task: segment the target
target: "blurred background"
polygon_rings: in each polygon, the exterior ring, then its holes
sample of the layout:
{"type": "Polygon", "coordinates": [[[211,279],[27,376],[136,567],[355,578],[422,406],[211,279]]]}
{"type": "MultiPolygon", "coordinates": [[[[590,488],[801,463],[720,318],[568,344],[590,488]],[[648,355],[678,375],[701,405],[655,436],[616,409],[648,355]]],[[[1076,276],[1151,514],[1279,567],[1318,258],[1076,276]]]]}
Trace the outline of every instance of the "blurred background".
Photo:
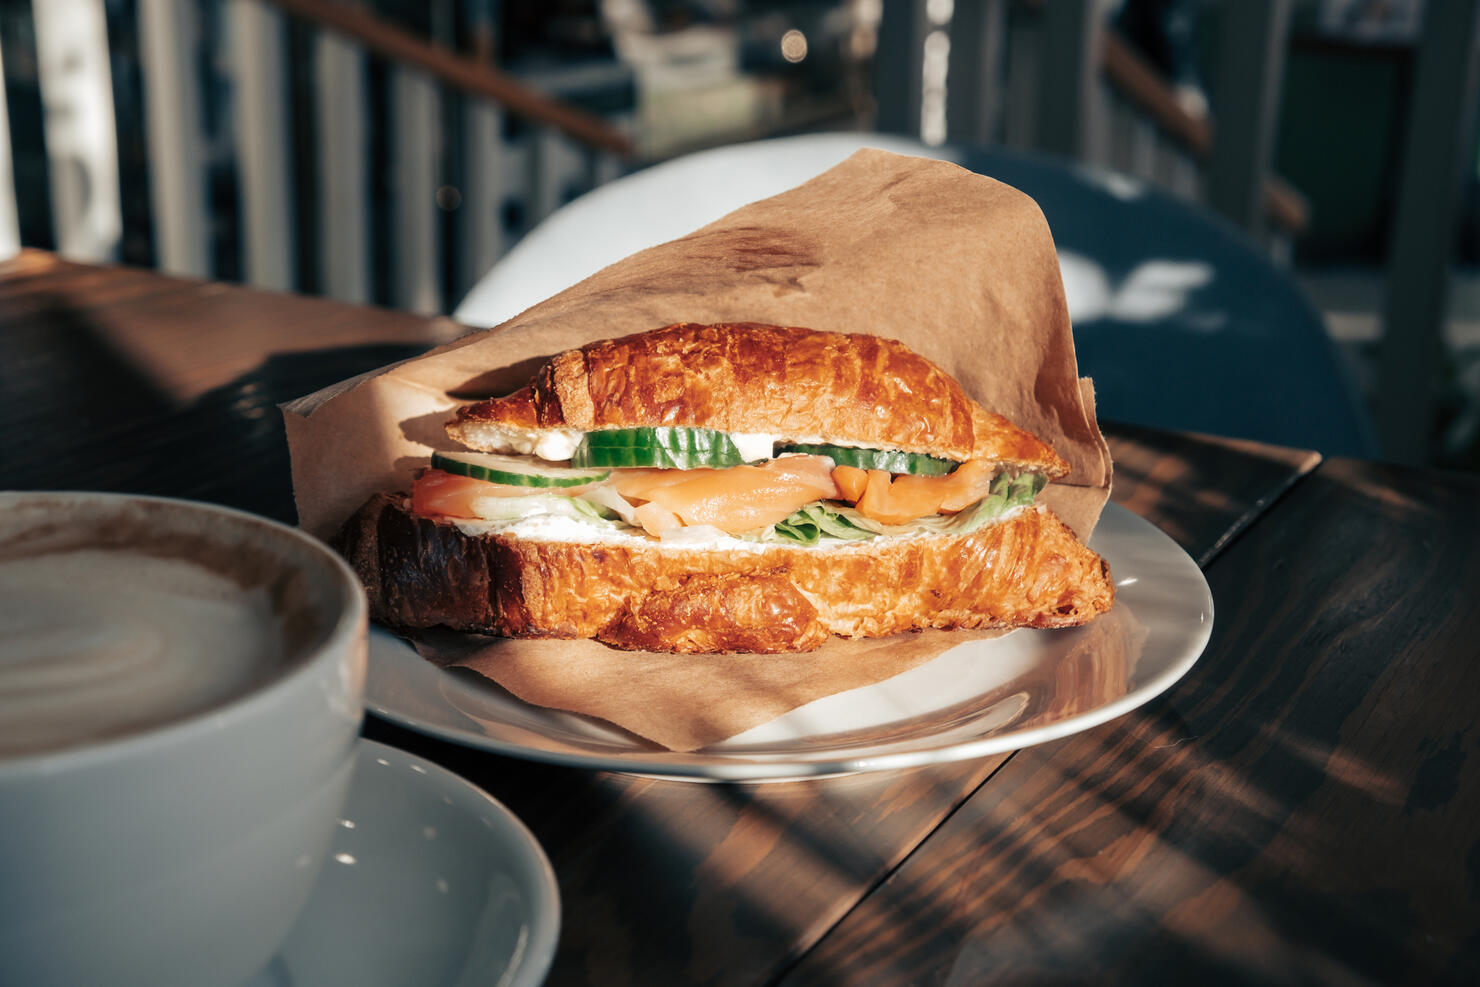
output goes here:
{"type": "Polygon", "coordinates": [[[0,0],[0,42],[5,98],[0,116],[0,255],[28,245],[80,260],[117,263],[430,313],[447,313],[532,230],[564,205],[605,184],[694,151],[789,135],[838,131],[903,135],[933,147],[960,144],[1041,153],[1143,182],[1215,218],[1286,275],[1312,304],[1376,422],[1385,457],[1480,471],[1480,153],[1476,141],[1476,0],[556,0],[0,0]]]}

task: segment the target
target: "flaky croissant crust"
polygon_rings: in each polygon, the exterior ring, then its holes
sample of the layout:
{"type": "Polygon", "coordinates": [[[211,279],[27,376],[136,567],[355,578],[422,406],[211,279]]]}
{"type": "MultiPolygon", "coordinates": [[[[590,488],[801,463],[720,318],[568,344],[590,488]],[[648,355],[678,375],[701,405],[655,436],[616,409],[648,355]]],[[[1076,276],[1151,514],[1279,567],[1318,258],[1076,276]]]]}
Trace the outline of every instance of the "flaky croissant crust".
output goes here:
{"type": "Polygon", "coordinates": [[[507,535],[469,536],[452,524],[411,515],[403,496],[377,494],[345,525],[337,544],[366,586],[372,620],[395,629],[439,627],[509,636],[592,638],[618,648],[686,653],[806,651],[817,647],[830,636],[877,637],[922,628],[1062,627],[1080,624],[1110,609],[1115,591],[1107,564],[1046,508],[1024,509],[966,535],[877,540],[830,552],[784,545],[759,551],[676,550],[672,547],[530,541],[507,535]]]}
{"type": "Polygon", "coordinates": [[[446,430],[469,448],[487,447],[478,436],[479,425],[590,430],[609,428],[687,425],[740,433],[767,433],[792,441],[831,442],[900,450],[959,460],[984,459],[1061,477],[1068,471],[1065,463],[1047,444],[973,401],[950,375],[898,341],[872,336],[749,323],[706,324],[682,323],[622,338],[597,341],[552,357],[529,385],[514,394],[462,407],[446,430]]]}

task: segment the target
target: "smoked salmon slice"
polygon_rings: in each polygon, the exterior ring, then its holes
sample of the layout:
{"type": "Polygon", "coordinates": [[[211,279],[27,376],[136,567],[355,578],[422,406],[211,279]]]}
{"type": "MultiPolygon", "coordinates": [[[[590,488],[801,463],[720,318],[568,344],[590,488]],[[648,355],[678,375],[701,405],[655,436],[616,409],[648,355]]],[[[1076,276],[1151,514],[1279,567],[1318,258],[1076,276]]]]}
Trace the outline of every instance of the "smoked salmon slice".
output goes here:
{"type": "Polygon", "coordinates": [[[611,481],[618,492],[629,499],[644,500],[681,519],[685,525],[709,525],[732,534],[760,528],[781,521],[801,507],[816,500],[837,498],[838,492],[830,473],[830,460],[812,456],[784,456],[757,466],[739,466],[722,469],[616,471],[611,481]]]}
{"type": "Polygon", "coordinates": [[[485,481],[449,473],[439,469],[427,469],[414,483],[412,489],[412,509],[415,514],[425,517],[452,517],[469,518],[477,516],[472,505],[475,500],[482,497],[522,494],[529,494],[529,489],[505,487],[485,481]]]}
{"type": "Polygon", "coordinates": [[[573,497],[591,488],[594,484],[559,487],[532,487],[500,484],[447,472],[434,468],[425,470],[414,482],[412,488],[412,513],[425,517],[445,517],[474,518],[479,516],[475,502],[480,499],[491,497],[523,497],[546,495],[573,497]]]}
{"type": "Polygon", "coordinates": [[[849,467],[837,467],[832,473],[844,498],[856,501],[855,507],[866,517],[884,524],[899,525],[942,512],[952,513],[963,509],[990,493],[992,467],[981,459],[964,463],[951,473],[943,476],[899,475],[894,477],[882,470],[863,471],[849,467]]]}

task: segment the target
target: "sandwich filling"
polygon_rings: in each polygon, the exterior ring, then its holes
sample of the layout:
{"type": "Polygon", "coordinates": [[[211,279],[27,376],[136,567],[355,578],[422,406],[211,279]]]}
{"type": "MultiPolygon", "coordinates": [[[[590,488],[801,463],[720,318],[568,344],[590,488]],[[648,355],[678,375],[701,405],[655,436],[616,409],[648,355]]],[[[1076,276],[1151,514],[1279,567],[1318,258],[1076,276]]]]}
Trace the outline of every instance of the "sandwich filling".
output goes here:
{"type": "Polygon", "coordinates": [[[709,543],[719,539],[815,546],[924,534],[964,534],[1031,504],[1047,482],[1040,472],[1014,472],[980,459],[961,463],[921,454],[848,445],[788,444],[773,436],[739,436],[703,428],[661,427],[593,430],[552,443],[533,433],[510,438],[503,453],[437,453],[412,487],[412,510],[421,516],[474,526],[481,532],[528,524],[532,519],[559,519],[562,530],[574,523],[678,545],[709,543]],[[567,451],[570,457],[557,462],[539,454],[567,451]]]}

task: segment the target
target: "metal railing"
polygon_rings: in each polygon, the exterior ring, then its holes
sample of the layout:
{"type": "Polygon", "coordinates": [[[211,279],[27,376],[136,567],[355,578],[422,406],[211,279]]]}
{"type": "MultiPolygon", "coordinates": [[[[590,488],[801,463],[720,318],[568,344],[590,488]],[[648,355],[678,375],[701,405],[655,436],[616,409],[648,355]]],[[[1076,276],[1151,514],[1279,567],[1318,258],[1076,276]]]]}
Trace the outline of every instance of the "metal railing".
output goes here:
{"type": "MultiPolygon", "coordinates": [[[[350,301],[376,301],[427,313],[445,310],[527,229],[566,200],[624,171],[633,147],[621,112],[604,119],[493,67],[487,37],[476,24],[461,37],[429,40],[376,16],[368,6],[319,0],[147,0],[113,6],[102,0],[35,0],[29,5],[44,135],[50,240],[62,255],[91,261],[141,260],[171,272],[200,277],[237,279],[280,290],[309,290],[350,301]],[[140,144],[145,180],[129,184],[119,153],[140,144]],[[125,216],[146,213],[143,251],[126,244],[125,216]],[[135,65],[137,93],[114,92],[113,81],[132,77],[118,66],[135,65]],[[125,200],[147,186],[147,211],[125,200]]],[[[13,146],[0,112],[0,251],[11,253],[22,241],[10,168],[17,151],[37,155],[39,148],[13,146]]],[[[430,0],[430,7],[450,12],[452,0],[430,0]]]]}

